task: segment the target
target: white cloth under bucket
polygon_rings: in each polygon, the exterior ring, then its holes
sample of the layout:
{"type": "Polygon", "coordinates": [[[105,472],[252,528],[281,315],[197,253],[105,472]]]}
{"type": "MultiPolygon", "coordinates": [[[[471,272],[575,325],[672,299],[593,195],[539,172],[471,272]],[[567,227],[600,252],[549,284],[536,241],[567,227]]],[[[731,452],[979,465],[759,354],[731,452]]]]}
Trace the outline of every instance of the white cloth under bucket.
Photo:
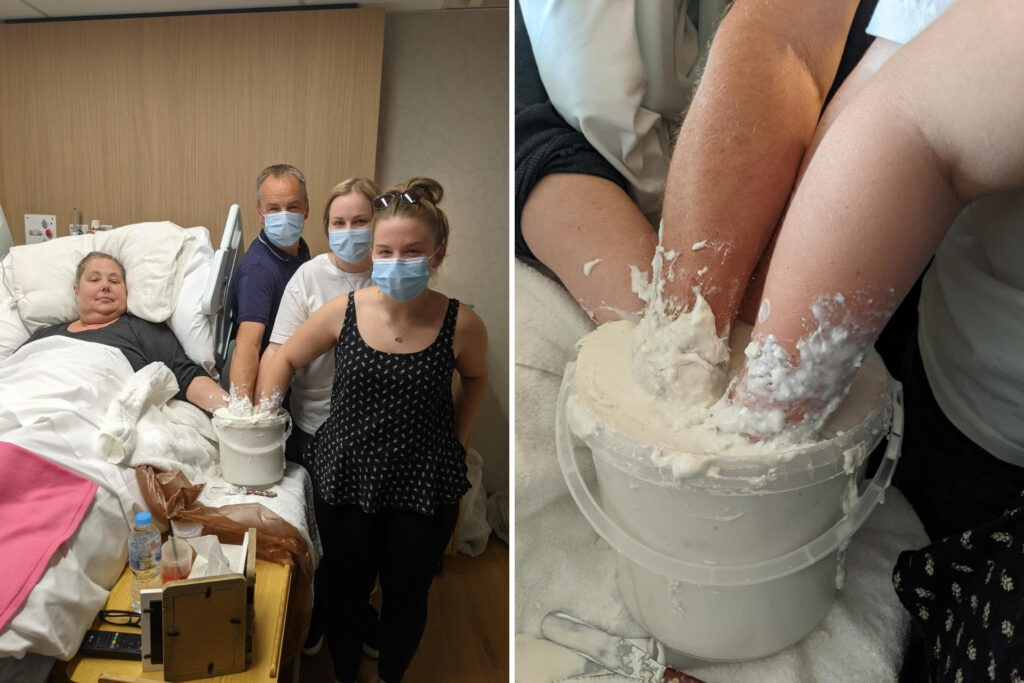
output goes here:
{"type": "Polygon", "coordinates": [[[275,417],[258,419],[232,416],[222,409],[217,411],[212,420],[219,442],[222,478],[229,483],[249,487],[263,487],[272,485],[281,480],[284,474],[286,442],[291,432],[292,426],[290,414],[282,409],[275,417]]]}

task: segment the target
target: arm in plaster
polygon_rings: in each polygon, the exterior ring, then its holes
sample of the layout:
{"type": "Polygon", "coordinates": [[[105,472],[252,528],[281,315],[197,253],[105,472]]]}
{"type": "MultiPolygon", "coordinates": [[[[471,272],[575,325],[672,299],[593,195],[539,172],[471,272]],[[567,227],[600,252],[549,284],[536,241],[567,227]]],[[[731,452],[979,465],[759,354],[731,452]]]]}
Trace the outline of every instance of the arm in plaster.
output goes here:
{"type": "Polygon", "coordinates": [[[265,324],[249,321],[245,321],[240,324],[236,335],[235,346],[232,356],[229,373],[231,392],[232,396],[245,397],[252,401],[260,363],[260,347],[265,327],[265,324]]]}
{"type": "Polygon", "coordinates": [[[597,323],[639,317],[644,304],[631,290],[630,265],[648,272],[654,253],[657,235],[630,197],[616,184],[603,178],[581,174],[562,173],[545,176],[532,189],[522,209],[521,224],[523,237],[537,259],[550,268],[588,315],[597,323]]]}
{"type": "Polygon", "coordinates": [[[277,351],[282,345],[281,343],[270,342],[260,359],[259,372],[258,371],[256,386],[258,387],[263,379],[272,360],[277,351]]]}
{"type": "MultiPolygon", "coordinates": [[[[1024,101],[1024,85],[1019,66],[1024,57],[1024,45],[1014,38],[1024,29],[1024,6],[1013,3],[987,3],[983,0],[961,0],[918,36],[895,54],[842,112],[822,140],[795,193],[780,230],[764,288],[764,299],[770,303],[770,316],[756,324],[752,338],[762,346],[773,338],[790,355],[790,376],[801,369],[820,378],[815,363],[828,361],[797,347],[817,331],[842,326],[851,334],[847,342],[828,351],[853,358],[864,353],[914,282],[963,206],[978,197],[1024,184],[1024,124],[1018,114],[1024,101]],[[814,318],[814,303],[832,296],[823,326],[814,318]]],[[[756,361],[748,360],[733,395],[734,402],[747,408],[780,407],[793,422],[842,395],[854,371],[852,363],[842,376],[834,374],[804,397],[780,400],[756,361]]]]}
{"type": "Polygon", "coordinates": [[[187,388],[186,394],[187,400],[210,414],[217,409],[226,405],[228,400],[228,394],[211,378],[205,375],[194,377],[187,388]]]}
{"type": "Polygon", "coordinates": [[[265,364],[261,364],[255,393],[258,409],[262,412],[274,413],[280,404],[296,370],[306,365],[333,347],[339,336],[343,323],[348,300],[348,296],[340,296],[330,301],[310,316],[284,344],[280,345],[265,364]]]}
{"type": "Polygon", "coordinates": [[[677,253],[673,279],[665,282],[664,295],[675,299],[678,311],[692,309],[695,285],[714,310],[718,331],[724,330],[734,318],[751,275],[782,214],[836,72],[857,4],[856,0],[817,2],[747,0],[735,4],[722,22],[715,36],[704,74],[684,122],[668,174],[663,211],[663,246],[677,253]],[[706,241],[707,247],[694,251],[692,245],[706,241]]]}
{"type": "MultiPolygon", "coordinates": [[[[876,38],[833,96],[821,117],[811,139],[797,175],[797,188],[809,162],[813,157],[823,137],[840,113],[857,95],[886,61],[901,48],[902,44],[880,38],[876,38]]],[[[761,256],[750,282],[745,290],[737,318],[751,323],[755,321],[760,305],[764,284],[778,232],[776,232],[761,256]]]]}

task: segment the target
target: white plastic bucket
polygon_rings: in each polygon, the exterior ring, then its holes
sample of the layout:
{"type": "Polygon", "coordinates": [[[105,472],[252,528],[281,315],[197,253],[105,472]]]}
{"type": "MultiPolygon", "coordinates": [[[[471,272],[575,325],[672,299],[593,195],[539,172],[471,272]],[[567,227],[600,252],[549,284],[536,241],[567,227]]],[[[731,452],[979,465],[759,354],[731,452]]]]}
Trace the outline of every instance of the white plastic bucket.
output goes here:
{"type": "Polygon", "coordinates": [[[676,480],[668,469],[654,464],[651,448],[608,429],[598,439],[576,447],[567,406],[575,397],[575,364],[570,363],[563,378],[556,413],[557,458],[572,496],[594,529],[618,552],[617,579],[621,597],[635,620],[650,634],[676,652],[706,660],[733,661],[765,657],[793,644],[808,634],[827,613],[843,580],[845,546],[883,497],[892,477],[902,441],[902,396],[900,384],[890,379],[885,402],[869,413],[860,425],[829,440],[793,449],[783,463],[770,467],[743,463],[741,459],[723,465],[712,475],[676,480]],[[871,453],[889,426],[886,456],[870,484],[861,487],[866,458],[851,466],[849,452],[871,453]],[[585,481],[580,467],[589,468],[590,458],[591,454],[602,502],[598,503],[585,481]]]}
{"type": "Polygon", "coordinates": [[[270,486],[283,479],[285,463],[285,444],[291,432],[292,425],[289,413],[282,409],[276,416],[255,421],[249,418],[237,418],[229,416],[215,415],[212,420],[214,430],[218,437],[222,476],[225,481],[237,485],[256,488],[270,486]]]}

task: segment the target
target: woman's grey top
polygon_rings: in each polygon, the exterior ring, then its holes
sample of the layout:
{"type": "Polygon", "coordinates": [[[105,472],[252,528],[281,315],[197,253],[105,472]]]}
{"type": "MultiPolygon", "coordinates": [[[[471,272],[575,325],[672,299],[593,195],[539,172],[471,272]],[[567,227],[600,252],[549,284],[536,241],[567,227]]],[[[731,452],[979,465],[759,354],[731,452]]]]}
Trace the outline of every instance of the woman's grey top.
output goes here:
{"type": "Polygon", "coordinates": [[[188,386],[197,376],[210,376],[189,358],[173,333],[165,324],[150,322],[126,313],[113,323],[102,328],[72,332],[68,330],[68,324],[64,323],[37,330],[25,343],[52,336],[61,336],[113,346],[120,349],[136,373],[151,362],[163,362],[171,371],[179,385],[178,399],[185,400],[188,386]]]}

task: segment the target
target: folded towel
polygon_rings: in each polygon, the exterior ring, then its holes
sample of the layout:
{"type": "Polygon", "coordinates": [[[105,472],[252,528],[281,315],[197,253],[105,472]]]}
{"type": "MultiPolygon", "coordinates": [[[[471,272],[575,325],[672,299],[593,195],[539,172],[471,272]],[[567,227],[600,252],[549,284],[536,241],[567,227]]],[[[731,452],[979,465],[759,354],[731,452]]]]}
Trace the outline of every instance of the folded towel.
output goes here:
{"type": "Polygon", "coordinates": [[[191,482],[205,482],[215,476],[218,453],[210,419],[198,408],[188,402],[173,400],[178,391],[177,381],[167,366],[160,362],[153,362],[136,372],[124,386],[119,396],[110,403],[100,429],[99,439],[100,449],[108,462],[129,467],[148,465],[164,470],[180,469],[191,482]]]}
{"type": "Polygon", "coordinates": [[[74,534],[93,499],[98,485],[30,451],[10,443],[0,441],[0,526],[0,615],[0,629],[4,628],[20,607],[46,568],[57,549],[74,534]]]}

